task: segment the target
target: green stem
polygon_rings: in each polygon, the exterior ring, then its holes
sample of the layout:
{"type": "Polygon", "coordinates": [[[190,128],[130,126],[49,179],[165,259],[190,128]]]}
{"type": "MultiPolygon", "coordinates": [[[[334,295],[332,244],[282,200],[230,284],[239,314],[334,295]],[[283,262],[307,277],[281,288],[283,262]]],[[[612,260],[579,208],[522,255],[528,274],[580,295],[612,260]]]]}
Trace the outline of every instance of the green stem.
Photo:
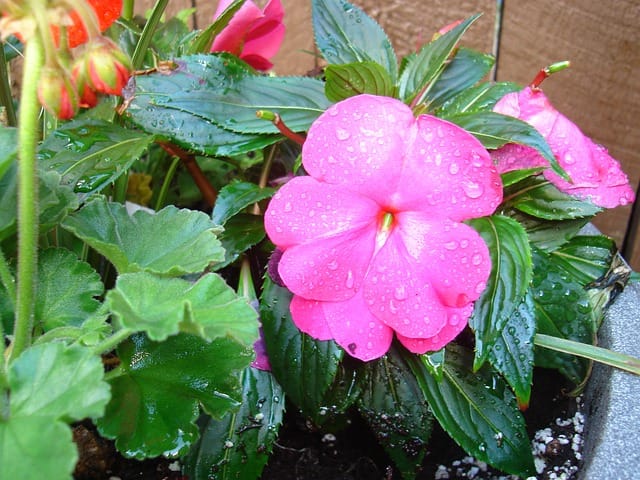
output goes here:
{"type": "Polygon", "coordinates": [[[134,15],[134,9],[135,1],[133,0],[124,0],[123,2],[122,13],[122,17],[127,20],[132,20],[132,19],[134,15]]]}
{"type": "Polygon", "coordinates": [[[93,352],[97,355],[101,355],[109,352],[113,350],[121,343],[134,333],[131,329],[123,328],[93,347],[93,352]]]}
{"type": "Polygon", "coordinates": [[[161,209],[164,205],[171,182],[180,163],[180,157],[173,157],[172,161],[166,174],[156,200],[155,209],[156,211],[161,209]]]}
{"type": "Polygon", "coordinates": [[[612,351],[604,348],[573,341],[543,334],[536,334],[534,338],[535,345],[553,350],[578,356],[592,360],[638,375],[640,375],[640,359],[624,354],[612,351]]]}
{"type": "Polygon", "coordinates": [[[145,55],[148,51],[152,38],[165,10],[169,0],[157,0],[157,1],[147,22],[146,23],[135,49],[132,58],[132,63],[134,70],[138,70],[142,68],[145,55]]]}
{"type": "Polygon", "coordinates": [[[44,47],[39,36],[35,35],[25,46],[25,55],[20,106],[20,118],[18,130],[18,249],[16,306],[13,344],[10,359],[16,358],[31,344],[31,333],[33,322],[33,310],[37,270],[38,210],[38,187],[36,165],[36,154],[39,112],[40,108],[37,96],[37,85],[44,59],[44,47]]]}
{"type": "Polygon", "coordinates": [[[9,71],[7,67],[7,63],[4,51],[4,42],[0,42],[0,101],[5,108],[6,117],[8,126],[17,126],[17,120],[13,103],[13,99],[9,79],[9,71]]]}

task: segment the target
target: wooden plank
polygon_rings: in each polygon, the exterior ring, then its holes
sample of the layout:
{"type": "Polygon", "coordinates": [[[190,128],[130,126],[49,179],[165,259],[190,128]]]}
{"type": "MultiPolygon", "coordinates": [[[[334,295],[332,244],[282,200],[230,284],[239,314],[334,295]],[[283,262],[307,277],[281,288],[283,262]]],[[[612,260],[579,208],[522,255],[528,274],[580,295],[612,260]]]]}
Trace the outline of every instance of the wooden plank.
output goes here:
{"type": "MultiPolygon", "coordinates": [[[[543,86],[545,92],[555,106],[577,124],[588,136],[607,147],[612,155],[621,162],[635,189],[640,175],[640,135],[637,129],[640,116],[640,28],[640,4],[635,0],[619,0],[613,3],[594,0],[575,2],[568,0],[541,0],[534,2],[523,0],[509,0],[505,5],[497,79],[528,83],[540,68],[559,60],[571,60],[571,68],[548,79],[543,86]]],[[[613,237],[620,245],[624,236],[631,208],[619,207],[598,216],[594,223],[605,233],[613,237]]],[[[635,244],[629,260],[634,268],[640,268],[640,244],[635,244]]]]}

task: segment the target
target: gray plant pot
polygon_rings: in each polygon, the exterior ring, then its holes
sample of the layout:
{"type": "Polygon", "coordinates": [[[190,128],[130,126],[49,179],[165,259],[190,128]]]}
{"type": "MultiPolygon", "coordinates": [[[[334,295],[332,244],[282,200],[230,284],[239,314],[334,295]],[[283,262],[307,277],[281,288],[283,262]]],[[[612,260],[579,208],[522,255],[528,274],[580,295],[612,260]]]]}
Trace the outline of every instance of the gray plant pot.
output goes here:
{"type": "MultiPolygon", "coordinates": [[[[595,365],[585,393],[585,423],[583,456],[584,464],[578,475],[578,480],[632,480],[640,477],[640,377],[600,364],[595,365]]],[[[599,334],[599,345],[640,358],[640,283],[628,285],[609,308],[599,334]]]]}

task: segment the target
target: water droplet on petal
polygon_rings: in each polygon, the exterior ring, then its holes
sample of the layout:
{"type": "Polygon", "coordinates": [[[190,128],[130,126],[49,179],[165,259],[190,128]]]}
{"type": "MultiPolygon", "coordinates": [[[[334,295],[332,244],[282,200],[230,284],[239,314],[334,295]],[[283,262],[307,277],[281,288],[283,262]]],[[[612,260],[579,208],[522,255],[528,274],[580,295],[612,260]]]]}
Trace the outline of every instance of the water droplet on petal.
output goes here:
{"type": "Polygon", "coordinates": [[[444,248],[451,251],[456,249],[458,245],[455,239],[444,244],[444,248]]]}
{"type": "Polygon", "coordinates": [[[350,136],[350,132],[342,128],[337,128],[336,131],[336,135],[339,140],[347,140],[350,136]]]}
{"type": "Polygon", "coordinates": [[[576,160],[575,159],[571,154],[572,153],[567,152],[564,156],[564,161],[567,165],[571,165],[575,163],[576,160]]]}
{"type": "Polygon", "coordinates": [[[347,277],[345,283],[345,287],[349,289],[353,288],[354,284],[354,280],[353,273],[350,269],[347,274],[347,277]]]}
{"type": "Polygon", "coordinates": [[[449,172],[453,175],[457,174],[459,171],[459,165],[456,163],[451,163],[449,167],[449,172]]]}
{"type": "Polygon", "coordinates": [[[472,260],[472,264],[476,266],[480,265],[482,262],[482,255],[478,253],[478,254],[473,255],[472,260]]]}
{"type": "Polygon", "coordinates": [[[335,259],[328,264],[327,263],[327,267],[328,269],[333,271],[337,270],[338,266],[338,263],[335,259]]]}
{"type": "Polygon", "coordinates": [[[463,190],[468,197],[472,199],[476,199],[482,196],[484,189],[481,185],[470,181],[466,181],[468,182],[463,182],[462,186],[463,190]]]}
{"type": "Polygon", "coordinates": [[[400,300],[405,300],[407,297],[407,293],[404,285],[400,285],[395,288],[394,295],[395,299],[400,300]]]}
{"type": "Polygon", "coordinates": [[[284,211],[287,212],[291,212],[292,210],[292,206],[291,202],[287,202],[284,207],[284,211]]]}

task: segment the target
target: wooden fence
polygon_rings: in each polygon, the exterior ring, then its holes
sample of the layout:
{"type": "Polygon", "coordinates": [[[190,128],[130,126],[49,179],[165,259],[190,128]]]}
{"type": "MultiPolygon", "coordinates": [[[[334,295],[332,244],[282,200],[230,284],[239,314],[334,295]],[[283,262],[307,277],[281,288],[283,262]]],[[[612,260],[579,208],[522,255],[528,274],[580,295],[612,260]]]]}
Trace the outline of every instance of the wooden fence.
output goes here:
{"type": "MultiPolygon", "coordinates": [[[[540,68],[559,60],[571,60],[571,67],[547,80],[544,85],[545,92],[555,106],[573,120],[587,135],[608,148],[611,154],[621,162],[635,189],[640,177],[640,53],[640,3],[636,0],[617,0],[613,2],[590,0],[575,2],[568,0],[467,0],[461,1],[429,0],[351,0],[379,22],[388,33],[399,55],[412,51],[442,26],[481,11],[483,15],[471,28],[463,40],[465,46],[497,54],[496,79],[528,83],[540,68]]],[[[287,33],[281,50],[274,60],[275,70],[280,74],[304,74],[314,67],[311,0],[283,0],[287,33]]],[[[640,269],[640,238],[636,238],[637,225],[632,220],[632,206],[625,206],[598,215],[595,225],[618,242],[634,269],[640,269]]],[[[207,26],[218,3],[210,0],[170,0],[167,15],[195,6],[194,24],[199,27],[207,26]]],[[[153,4],[153,0],[138,0],[135,10],[142,12],[153,4]]]]}

